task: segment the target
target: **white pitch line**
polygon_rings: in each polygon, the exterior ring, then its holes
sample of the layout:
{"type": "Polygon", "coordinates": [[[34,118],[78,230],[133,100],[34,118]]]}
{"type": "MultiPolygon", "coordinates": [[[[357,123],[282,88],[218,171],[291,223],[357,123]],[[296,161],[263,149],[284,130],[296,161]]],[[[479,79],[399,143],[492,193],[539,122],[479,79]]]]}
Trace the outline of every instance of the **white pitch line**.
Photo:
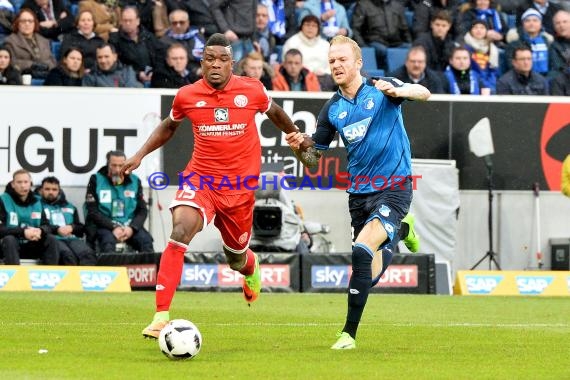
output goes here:
{"type": "MultiPolygon", "coordinates": [[[[459,322],[423,323],[409,322],[385,323],[379,322],[377,323],[361,323],[360,326],[380,326],[403,327],[415,327],[448,328],[463,327],[472,328],[570,328],[570,324],[566,323],[481,323],[459,322]]],[[[337,326],[341,324],[340,322],[330,323],[266,323],[262,322],[256,323],[252,322],[242,323],[220,323],[196,322],[201,326],[235,327],[240,326],[265,327],[322,327],[337,326]]],[[[73,322],[9,322],[1,321],[0,326],[95,326],[140,326],[142,322],[123,322],[101,323],[73,322]]]]}

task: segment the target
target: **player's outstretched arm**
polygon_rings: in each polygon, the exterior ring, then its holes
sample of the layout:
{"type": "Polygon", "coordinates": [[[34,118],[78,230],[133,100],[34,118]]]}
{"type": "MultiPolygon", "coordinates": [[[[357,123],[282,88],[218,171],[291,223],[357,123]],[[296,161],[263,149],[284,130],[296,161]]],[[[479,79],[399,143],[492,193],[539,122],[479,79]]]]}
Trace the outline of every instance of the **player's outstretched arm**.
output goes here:
{"type": "MultiPolygon", "coordinates": [[[[303,139],[301,139],[297,148],[292,148],[293,151],[297,158],[307,167],[314,167],[316,166],[321,155],[314,147],[314,142],[311,137],[307,135],[303,135],[303,139]]],[[[272,102],[270,109],[266,113],[270,120],[282,131],[288,135],[292,133],[299,132],[299,129],[295,126],[290,118],[280,106],[272,102]]]]}
{"type": "Polygon", "coordinates": [[[404,98],[411,100],[415,100],[424,101],[428,99],[431,95],[430,91],[422,85],[418,84],[406,84],[400,87],[396,87],[393,83],[387,81],[381,80],[377,80],[374,84],[376,88],[384,93],[385,95],[393,97],[404,98]]]}
{"type": "Polygon", "coordinates": [[[170,117],[167,117],[162,120],[158,127],[155,128],[147,140],[140,149],[136,152],[134,156],[126,160],[121,170],[121,175],[127,175],[140,166],[142,159],[147,155],[165,144],[174,134],[181,122],[172,120],[170,117]]]}

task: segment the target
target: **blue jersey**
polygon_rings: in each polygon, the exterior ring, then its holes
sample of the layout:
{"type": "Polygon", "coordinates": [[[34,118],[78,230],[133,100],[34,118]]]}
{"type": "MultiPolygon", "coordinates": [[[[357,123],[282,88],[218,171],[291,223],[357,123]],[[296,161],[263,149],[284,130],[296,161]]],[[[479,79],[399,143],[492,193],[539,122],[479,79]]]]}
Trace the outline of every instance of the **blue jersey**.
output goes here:
{"type": "MultiPolygon", "coordinates": [[[[394,187],[401,183],[411,175],[411,155],[409,141],[404,127],[401,109],[402,98],[393,98],[385,95],[371,84],[365,82],[359,89],[354,99],[347,99],[338,92],[325,104],[318,117],[317,129],[313,137],[317,149],[326,150],[338,131],[348,152],[348,171],[351,183],[347,192],[357,194],[367,194],[394,187]]],[[[400,81],[393,78],[383,78],[398,87],[405,85],[400,81]]]]}

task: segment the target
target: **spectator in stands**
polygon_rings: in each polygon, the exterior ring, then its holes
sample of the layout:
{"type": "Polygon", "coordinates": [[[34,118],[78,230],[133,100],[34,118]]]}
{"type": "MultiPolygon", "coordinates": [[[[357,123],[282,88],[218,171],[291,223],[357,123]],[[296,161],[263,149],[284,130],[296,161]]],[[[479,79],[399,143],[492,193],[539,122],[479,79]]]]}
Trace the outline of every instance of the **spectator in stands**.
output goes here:
{"type": "Polygon", "coordinates": [[[265,4],[259,3],[257,7],[256,18],[256,29],[254,33],[253,40],[254,47],[256,51],[262,54],[266,62],[275,63],[279,59],[276,57],[275,48],[277,43],[275,35],[271,31],[269,27],[269,12],[268,8],[265,4]]]}
{"type": "Polygon", "coordinates": [[[305,15],[310,14],[314,15],[319,18],[321,25],[321,36],[326,39],[329,40],[337,35],[352,36],[352,32],[345,8],[335,0],[308,0],[304,2],[304,10],[300,13],[299,18],[302,19],[305,15]]]}
{"type": "MultiPolygon", "coordinates": [[[[184,1],[185,7],[187,8],[182,7],[174,8],[169,7],[170,12],[174,9],[185,9],[188,13],[190,17],[190,24],[198,28],[200,32],[206,39],[215,33],[220,32],[215,20],[212,12],[207,1],[184,1]]],[[[168,3],[177,0],[167,0],[168,3]]]]}
{"type": "Polygon", "coordinates": [[[268,12],[268,26],[271,33],[275,39],[276,45],[283,45],[287,39],[297,32],[298,26],[296,11],[296,0],[260,0],[259,3],[265,5],[268,12]]]}
{"type": "Polygon", "coordinates": [[[32,179],[30,173],[22,168],[14,172],[12,181],[7,184],[5,192],[0,197],[0,251],[3,255],[5,265],[20,265],[20,258],[29,259],[40,259],[42,264],[49,265],[57,265],[59,261],[59,252],[56,238],[50,232],[49,222],[39,199],[32,193],[32,179]]]}
{"type": "Polygon", "coordinates": [[[315,15],[308,15],[303,18],[300,27],[300,31],[287,40],[283,47],[283,61],[288,50],[295,48],[301,52],[303,59],[303,65],[312,72],[318,76],[319,80],[320,86],[323,91],[328,91],[333,89],[334,87],[328,62],[328,54],[329,44],[325,39],[320,36],[320,21],[315,15]]]}
{"type": "Polygon", "coordinates": [[[34,12],[39,22],[39,33],[46,38],[51,40],[58,41],[62,35],[71,31],[74,25],[74,18],[70,11],[62,0],[26,0],[21,8],[29,8],[34,12]]]}
{"type": "Polygon", "coordinates": [[[408,52],[405,64],[387,75],[390,77],[395,77],[406,83],[417,83],[429,89],[431,93],[444,94],[448,93],[447,82],[441,73],[427,68],[427,59],[425,50],[422,46],[418,45],[412,47],[408,52]]]}
{"type": "Polygon", "coordinates": [[[570,197],[570,155],[568,155],[563,162],[561,180],[561,190],[563,194],[569,197],[570,197]]]}
{"type": "Polygon", "coordinates": [[[41,198],[42,206],[50,225],[51,233],[56,237],[60,256],[60,263],[64,265],[96,265],[97,261],[95,253],[85,242],[82,238],[85,232],[84,224],[80,222],[79,215],[77,209],[74,205],[67,201],[65,194],[60,186],[60,181],[55,177],[52,176],[43,178],[41,186],[38,189],[38,193],[41,198]]]}
{"type": "Polygon", "coordinates": [[[0,46],[2,46],[6,37],[11,34],[12,24],[14,16],[15,9],[12,3],[8,0],[0,0],[0,46]]]}
{"type": "Polygon", "coordinates": [[[434,20],[434,16],[441,11],[447,11],[450,17],[451,27],[449,31],[449,35],[453,39],[457,38],[457,33],[454,21],[457,17],[457,10],[458,0],[422,0],[424,1],[418,2],[414,9],[413,24],[412,31],[414,38],[418,38],[422,33],[431,32],[432,28],[431,24],[434,20]]]}
{"type": "Polygon", "coordinates": [[[31,74],[33,78],[41,79],[45,79],[49,71],[56,66],[56,62],[52,54],[49,40],[42,36],[38,33],[39,25],[35,15],[30,9],[21,9],[13,23],[13,33],[5,39],[5,47],[10,51],[13,65],[24,74],[31,74]]]}
{"type": "Polygon", "coordinates": [[[10,51],[6,48],[0,46],[0,85],[21,85],[22,81],[20,72],[12,64],[11,59],[11,55],[10,51]]]}
{"type": "Polygon", "coordinates": [[[553,36],[555,32],[553,17],[558,11],[562,9],[562,6],[548,0],[522,0],[519,4],[519,6],[516,11],[516,15],[517,25],[520,28],[523,24],[522,16],[528,9],[532,9],[536,10],[541,14],[542,24],[544,31],[553,36]]]}
{"type": "Polygon", "coordinates": [[[92,12],[88,10],[83,10],[78,13],[76,20],[76,28],[69,33],[64,35],[61,47],[61,51],[64,52],[68,50],[72,47],[76,47],[80,49],[83,54],[83,62],[87,74],[96,67],[96,49],[104,44],[106,42],[94,32],[97,26],[92,12]]]}
{"type": "Polygon", "coordinates": [[[193,83],[199,79],[198,76],[187,69],[188,65],[188,54],[186,49],[182,44],[174,43],[167,48],[166,57],[166,66],[159,69],[153,74],[151,82],[151,87],[156,88],[177,88],[193,83]]]}
{"type": "Polygon", "coordinates": [[[191,72],[192,76],[197,78],[201,77],[202,71],[200,63],[201,59],[202,59],[205,41],[204,37],[197,28],[190,25],[189,16],[185,10],[173,10],[168,16],[170,24],[170,27],[160,41],[167,46],[169,46],[175,43],[181,44],[185,47],[188,56],[187,63],[187,69],[191,72]]]}
{"type": "Polygon", "coordinates": [[[120,18],[120,9],[118,6],[118,0],[81,0],[79,3],[79,7],[78,14],[81,14],[84,10],[88,10],[93,14],[95,22],[95,33],[99,36],[106,42],[108,41],[110,32],[118,32],[118,21],[120,18]]]}
{"type": "Polygon", "coordinates": [[[311,71],[303,65],[303,56],[300,50],[292,48],[288,50],[285,54],[282,65],[277,66],[275,76],[273,79],[273,90],[278,91],[302,91],[317,92],[321,90],[320,84],[317,76],[311,71]]]}
{"type": "Polygon", "coordinates": [[[379,68],[386,70],[387,66],[386,56],[388,47],[408,47],[412,41],[410,32],[405,15],[405,10],[402,4],[395,0],[360,0],[356,6],[352,18],[352,29],[355,41],[361,46],[369,46],[374,48],[376,53],[376,58],[379,68]]]}
{"type": "Polygon", "coordinates": [[[121,151],[111,151],[106,154],[107,164],[94,174],[90,178],[86,194],[86,206],[87,212],[86,221],[88,237],[88,241],[97,240],[99,251],[104,253],[115,252],[117,243],[125,243],[140,252],[154,252],[152,236],[144,229],[143,225],[147,217],[147,206],[144,199],[141,181],[134,173],[121,177],[120,170],[126,159],[125,154],[121,151]]]}
{"type": "Polygon", "coordinates": [[[474,20],[479,19],[485,21],[487,28],[487,38],[501,48],[503,48],[505,36],[508,30],[508,26],[500,11],[496,6],[494,0],[471,0],[459,6],[459,12],[457,21],[459,25],[459,36],[464,36],[470,29],[474,20]]]}
{"type": "Polygon", "coordinates": [[[535,8],[529,8],[522,16],[522,28],[518,29],[511,29],[508,33],[506,39],[508,43],[505,52],[507,57],[512,56],[513,51],[521,42],[528,45],[531,48],[533,60],[533,71],[540,73],[542,75],[547,75],[549,70],[549,61],[548,50],[554,39],[552,35],[542,31],[542,15],[535,8]]]}
{"type": "Polygon", "coordinates": [[[115,46],[118,56],[119,61],[123,64],[132,66],[137,74],[137,78],[141,83],[150,85],[153,71],[163,64],[164,58],[164,54],[165,48],[152,33],[140,26],[140,20],[137,7],[129,6],[124,8],[121,12],[120,24],[119,31],[111,33],[109,37],[109,42],[115,46]]]}
{"type": "Polygon", "coordinates": [[[435,14],[430,24],[431,31],[421,34],[413,43],[414,47],[418,45],[422,46],[427,54],[427,67],[433,70],[443,72],[447,66],[451,55],[451,52],[456,45],[449,33],[449,31],[452,26],[452,20],[449,12],[442,10],[435,14]]]}
{"type": "Polygon", "coordinates": [[[449,62],[449,64],[444,73],[448,81],[449,93],[455,95],[465,94],[468,95],[488,95],[491,93],[490,88],[486,87],[480,76],[476,71],[471,69],[471,60],[469,51],[464,47],[456,47],[452,52],[449,62]]]}
{"type": "Polygon", "coordinates": [[[555,77],[551,79],[550,84],[550,95],[559,96],[570,96],[570,57],[566,67],[564,71],[558,73],[555,77]]]}
{"type": "Polygon", "coordinates": [[[565,71],[568,67],[568,61],[570,61],[570,11],[562,10],[556,13],[553,18],[555,33],[555,39],[549,48],[549,60],[551,71],[565,71]]]}
{"type": "Polygon", "coordinates": [[[499,62],[499,51],[495,44],[487,38],[487,30],[486,23],[481,20],[475,20],[470,31],[464,37],[464,45],[469,51],[471,55],[471,69],[477,72],[483,81],[485,87],[490,88],[493,95],[496,91],[496,82],[498,74],[499,62]]]}
{"type": "Polygon", "coordinates": [[[234,61],[238,62],[246,55],[254,50],[253,41],[253,35],[256,29],[255,24],[255,18],[257,7],[257,0],[235,0],[231,1],[218,0],[210,1],[210,9],[219,32],[224,34],[226,38],[230,40],[233,53],[233,57],[234,61]]]}
{"type": "Polygon", "coordinates": [[[97,67],[88,74],[83,77],[83,86],[102,87],[144,87],[136,78],[135,72],[131,66],[125,65],[119,62],[115,48],[112,44],[105,43],[96,50],[97,58],[97,67]]]}
{"type": "Polygon", "coordinates": [[[75,47],[73,47],[64,52],[60,61],[59,65],[50,71],[44,83],[45,86],[82,86],[82,79],[84,75],[83,58],[82,51],[75,47]]]}
{"type": "Polygon", "coordinates": [[[260,52],[251,52],[238,63],[235,72],[238,75],[255,78],[261,81],[267,90],[273,90],[272,79],[274,76],[274,72],[272,68],[263,58],[260,52]]]}
{"type": "Polygon", "coordinates": [[[499,78],[497,82],[497,95],[549,95],[548,84],[545,78],[541,75],[533,70],[532,50],[527,45],[522,44],[514,49],[512,57],[512,65],[513,69],[509,71],[499,78]]]}
{"type": "Polygon", "coordinates": [[[143,27],[155,35],[159,39],[165,34],[169,26],[168,17],[168,6],[166,0],[150,0],[152,1],[136,2],[139,8],[141,23],[143,27]]]}

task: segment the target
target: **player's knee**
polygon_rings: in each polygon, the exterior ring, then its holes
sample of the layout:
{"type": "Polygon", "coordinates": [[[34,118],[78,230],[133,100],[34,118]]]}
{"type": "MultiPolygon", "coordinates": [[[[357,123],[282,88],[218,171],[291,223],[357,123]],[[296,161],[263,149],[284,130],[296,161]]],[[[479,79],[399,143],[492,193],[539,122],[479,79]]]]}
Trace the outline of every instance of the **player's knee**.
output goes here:
{"type": "Polygon", "coordinates": [[[371,266],[373,258],[368,249],[358,245],[353,248],[352,254],[352,263],[353,275],[357,277],[364,278],[371,278],[372,274],[371,266]]]}
{"type": "Polygon", "coordinates": [[[175,223],[174,223],[170,237],[170,239],[180,243],[187,244],[189,244],[194,235],[194,233],[183,224],[185,223],[177,222],[175,223]]]}

